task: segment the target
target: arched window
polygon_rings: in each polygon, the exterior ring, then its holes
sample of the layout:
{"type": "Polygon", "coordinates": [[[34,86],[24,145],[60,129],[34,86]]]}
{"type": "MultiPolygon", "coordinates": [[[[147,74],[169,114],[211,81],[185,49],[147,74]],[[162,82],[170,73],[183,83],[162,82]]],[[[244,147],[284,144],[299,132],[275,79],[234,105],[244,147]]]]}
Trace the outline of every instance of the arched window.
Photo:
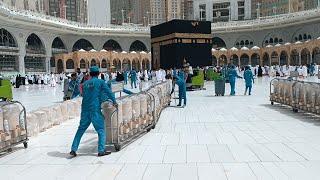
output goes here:
{"type": "Polygon", "coordinates": [[[81,59],[80,62],[80,69],[85,69],[86,67],[86,63],[84,59],[81,59]]]}
{"type": "Polygon", "coordinates": [[[43,44],[41,40],[40,39],[36,34],[32,33],[27,39],[26,44],[26,49],[27,53],[36,54],[45,54],[45,49],[43,44]]]}
{"type": "Polygon", "coordinates": [[[85,39],[81,39],[77,41],[73,46],[73,51],[79,51],[77,50],[83,49],[87,51],[92,50],[90,49],[94,49],[94,48],[90,41],[89,41],[85,39]]]}
{"type": "Polygon", "coordinates": [[[109,40],[104,44],[103,49],[107,50],[108,51],[114,51],[121,52],[122,50],[121,46],[120,45],[117,41],[110,39],[112,40],[109,40]]]}
{"type": "Polygon", "coordinates": [[[8,31],[4,29],[0,29],[0,46],[13,47],[17,47],[17,45],[14,38],[8,31]]]}
{"type": "Polygon", "coordinates": [[[101,62],[101,68],[107,68],[107,62],[104,58],[101,62]]]}
{"type": "Polygon", "coordinates": [[[302,40],[302,35],[300,33],[298,40],[302,40]]]}
{"type": "Polygon", "coordinates": [[[66,69],[74,69],[74,61],[72,59],[68,59],[66,62],[66,69]]]}
{"type": "Polygon", "coordinates": [[[95,59],[92,59],[91,62],[91,67],[94,66],[98,65],[97,64],[95,59]]]}
{"type": "Polygon", "coordinates": [[[145,45],[145,44],[138,40],[135,41],[131,44],[129,52],[130,51],[139,51],[137,52],[144,51],[148,51],[145,45]]]}
{"type": "Polygon", "coordinates": [[[305,33],[303,36],[304,41],[305,40],[307,39],[307,35],[305,33]]]}

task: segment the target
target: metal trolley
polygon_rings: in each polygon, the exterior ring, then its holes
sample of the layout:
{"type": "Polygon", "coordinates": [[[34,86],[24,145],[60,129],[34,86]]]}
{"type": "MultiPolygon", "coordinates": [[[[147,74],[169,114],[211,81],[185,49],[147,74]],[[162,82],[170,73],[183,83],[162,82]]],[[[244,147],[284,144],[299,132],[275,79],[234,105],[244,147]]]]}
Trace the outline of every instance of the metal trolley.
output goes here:
{"type": "MultiPolygon", "coordinates": [[[[18,117],[20,129],[12,130],[7,130],[3,135],[5,136],[0,137],[1,138],[0,145],[0,152],[6,152],[4,151],[11,152],[13,147],[17,145],[22,144],[24,145],[24,148],[28,148],[28,134],[27,129],[26,110],[25,108],[20,102],[16,101],[3,101],[1,102],[0,103],[0,108],[3,109],[3,107],[14,104],[18,104],[22,109],[19,114],[19,117],[18,117]],[[15,134],[16,136],[13,135],[15,134]]],[[[3,128],[4,130],[6,129],[5,125],[6,126],[4,122],[3,123],[3,128]]],[[[4,118],[3,121],[5,121],[4,118]]]]}
{"type": "MultiPolygon", "coordinates": [[[[123,125],[123,122],[119,122],[118,115],[118,108],[114,108],[107,120],[106,125],[107,123],[106,132],[107,130],[106,147],[116,150],[114,151],[119,151],[123,148],[127,146],[152,129],[154,129],[157,123],[160,116],[161,110],[167,106],[161,106],[161,109],[159,113],[156,112],[157,110],[155,102],[155,96],[151,93],[147,91],[154,87],[157,85],[153,85],[147,90],[140,93],[133,95],[139,95],[143,94],[147,96],[148,98],[147,102],[148,104],[148,110],[147,115],[148,113],[151,117],[149,122],[144,125],[143,125],[138,128],[130,130],[130,132],[122,134],[120,134],[120,126],[123,125]]],[[[128,96],[127,97],[128,98],[132,96],[132,95],[128,96]]],[[[121,98],[125,98],[126,97],[121,97],[121,98]]]]}

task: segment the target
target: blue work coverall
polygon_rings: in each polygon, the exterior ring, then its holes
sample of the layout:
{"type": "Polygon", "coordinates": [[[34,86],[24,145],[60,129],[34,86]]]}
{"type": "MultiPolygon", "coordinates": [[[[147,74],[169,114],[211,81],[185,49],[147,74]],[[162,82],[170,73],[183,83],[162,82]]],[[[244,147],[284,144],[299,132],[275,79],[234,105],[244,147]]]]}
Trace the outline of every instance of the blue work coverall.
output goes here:
{"type": "Polygon", "coordinates": [[[136,85],[137,78],[137,74],[135,70],[133,70],[130,72],[130,76],[131,80],[130,78],[131,82],[131,86],[133,89],[133,84],[136,89],[137,87],[137,83],[136,85]]]}
{"type": "Polygon", "coordinates": [[[249,69],[245,71],[244,74],[245,85],[246,87],[245,91],[246,93],[249,88],[249,95],[251,95],[252,85],[252,84],[254,81],[253,74],[251,70],[249,69]]]}
{"type": "Polygon", "coordinates": [[[238,76],[237,71],[235,69],[231,69],[229,72],[228,77],[229,75],[229,80],[231,88],[231,90],[230,95],[234,96],[235,94],[235,88],[236,78],[240,78],[242,77],[238,76]]]}
{"type": "Polygon", "coordinates": [[[98,134],[98,152],[102,154],[105,150],[105,144],[106,136],[104,118],[101,112],[101,104],[110,98],[115,105],[116,100],[114,95],[110,89],[104,81],[95,77],[91,79],[86,81],[83,86],[83,97],[81,111],[81,115],[80,124],[77,131],[72,144],[71,150],[75,152],[77,151],[81,138],[88,127],[92,123],[94,127],[98,134]]]}
{"type": "Polygon", "coordinates": [[[178,78],[176,75],[177,80],[176,81],[177,86],[178,84],[179,90],[179,104],[177,105],[181,105],[182,101],[183,98],[184,100],[184,104],[185,106],[187,101],[186,94],[186,83],[184,79],[184,75],[183,73],[179,73],[179,74],[178,78]]]}

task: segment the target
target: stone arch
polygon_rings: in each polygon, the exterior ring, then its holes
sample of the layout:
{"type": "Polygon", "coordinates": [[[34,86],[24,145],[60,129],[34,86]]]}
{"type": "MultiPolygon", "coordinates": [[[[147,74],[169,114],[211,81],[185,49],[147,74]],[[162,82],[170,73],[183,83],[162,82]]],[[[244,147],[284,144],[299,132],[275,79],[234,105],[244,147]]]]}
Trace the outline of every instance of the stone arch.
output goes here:
{"type": "Polygon", "coordinates": [[[290,59],[291,57],[290,61],[290,65],[296,65],[294,66],[300,65],[299,58],[299,54],[297,50],[295,49],[293,49],[290,54],[290,59]]]}
{"type": "Polygon", "coordinates": [[[135,69],[136,71],[140,71],[141,67],[140,68],[140,63],[139,59],[135,58],[134,60],[133,58],[132,65],[132,69],[135,69]]]}
{"type": "Polygon", "coordinates": [[[72,59],[68,59],[66,62],[66,69],[70,69],[68,70],[72,69],[75,69],[75,65],[73,60],[72,59]]]}
{"type": "Polygon", "coordinates": [[[281,51],[280,56],[280,65],[288,65],[288,53],[285,51],[281,51]]]}
{"type": "Polygon", "coordinates": [[[225,42],[222,38],[218,37],[213,37],[212,42],[213,42],[212,45],[213,43],[213,48],[217,49],[225,47],[223,48],[226,48],[227,47],[225,42]]]}
{"type": "Polygon", "coordinates": [[[100,68],[100,63],[98,59],[92,58],[94,59],[91,59],[90,63],[90,67],[95,66],[96,66],[100,68]]]}
{"type": "Polygon", "coordinates": [[[0,46],[9,47],[18,47],[18,44],[15,37],[7,30],[3,28],[1,28],[0,31],[0,46]]]}
{"type": "Polygon", "coordinates": [[[80,62],[80,69],[86,69],[86,61],[83,59],[81,59],[80,62]]]}
{"type": "Polygon", "coordinates": [[[46,54],[45,46],[43,42],[40,38],[39,36],[34,33],[33,33],[29,35],[26,40],[26,52],[32,54],[46,54]]]}
{"type": "Polygon", "coordinates": [[[270,58],[268,53],[264,53],[263,55],[262,62],[263,66],[270,66],[271,62],[270,63],[270,58]]]}
{"type": "Polygon", "coordinates": [[[107,41],[106,41],[104,45],[103,44],[103,49],[108,50],[106,51],[111,51],[122,52],[122,48],[118,42],[112,39],[111,39],[107,41]]]}
{"type": "Polygon", "coordinates": [[[148,50],[145,44],[142,42],[138,40],[134,41],[133,43],[131,43],[129,51],[134,51],[138,52],[143,51],[147,52],[148,50]]]}
{"type": "Polygon", "coordinates": [[[83,49],[87,51],[91,51],[89,50],[94,49],[94,47],[91,42],[87,40],[82,38],[83,39],[80,39],[74,43],[72,50],[73,51],[77,51],[81,49],[83,49]]]}
{"type": "Polygon", "coordinates": [[[62,59],[58,59],[57,64],[57,73],[62,73],[64,70],[64,64],[62,59]]]}
{"type": "Polygon", "coordinates": [[[258,53],[253,53],[251,56],[251,65],[254,66],[260,65],[260,57],[258,53]]]}
{"type": "Polygon", "coordinates": [[[320,63],[320,48],[319,47],[315,47],[313,50],[313,54],[312,52],[313,58],[312,56],[313,63],[317,64],[318,66],[320,63]]]}
{"type": "Polygon", "coordinates": [[[218,66],[222,66],[227,64],[228,62],[227,63],[227,59],[226,55],[221,55],[219,58],[218,62],[218,66]]]}
{"type": "Polygon", "coordinates": [[[245,66],[249,65],[249,55],[244,53],[244,55],[243,53],[240,57],[240,63],[242,67],[245,66]]]}
{"type": "Polygon", "coordinates": [[[127,58],[125,58],[122,62],[122,70],[125,71],[130,71],[131,69],[131,63],[129,59],[127,58]]]}
{"type": "Polygon", "coordinates": [[[117,71],[121,71],[122,67],[120,59],[114,59],[113,62],[114,69],[117,71]]]}
{"type": "Polygon", "coordinates": [[[66,50],[66,48],[65,44],[60,37],[56,37],[52,42],[52,49],[65,50],[66,50]]]}
{"type": "Polygon", "coordinates": [[[102,59],[101,62],[101,68],[106,69],[107,67],[107,60],[106,59],[102,59]]]}
{"type": "Polygon", "coordinates": [[[306,48],[304,48],[301,52],[301,65],[306,65],[310,63],[311,62],[310,51],[306,48]]]}
{"type": "Polygon", "coordinates": [[[275,51],[274,50],[271,54],[271,65],[279,65],[279,56],[277,52],[275,51]]]}
{"type": "MultiPolygon", "coordinates": [[[[17,48],[18,46],[17,42],[15,38],[10,32],[5,29],[1,28],[0,31],[0,43],[1,51],[4,52],[12,53],[14,50],[14,52],[18,52],[18,49],[13,50],[10,48],[17,48]]],[[[0,58],[0,72],[3,71],[19,71],[19,64],[18,66],[19,57],[16,55],[11,55],[7,54],[9,55],[1,55],[0,58]]]]}
{"type": "Polygon", "coordinates": [[[234,54],[230,56],[230,63],[234,65],[239,66],[239,59],[238,55],[234,54]]]}

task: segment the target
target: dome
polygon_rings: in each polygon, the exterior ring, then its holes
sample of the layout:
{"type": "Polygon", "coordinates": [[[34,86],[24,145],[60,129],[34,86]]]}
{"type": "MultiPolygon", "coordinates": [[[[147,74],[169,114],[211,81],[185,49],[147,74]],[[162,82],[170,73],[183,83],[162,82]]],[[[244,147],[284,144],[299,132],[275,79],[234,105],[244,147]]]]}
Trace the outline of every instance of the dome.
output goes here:
{"type": "Polygon", "coordinates": [[[292,43],[289,42],[285,43],[285,45],[292,45],[290,44],[292,43]]]}
{"type": "Polygon", "coordinates": [[[227,49],[225,48],[221,48],[220,51],[227,51],[227,49]]]}
{"type": "Polygon", "coordinates": [[[107,52],[107,50],[103,49],[101,50],[99,51],[101,52],[107,52]]]}
{"type": "Polygon", "coordinates": [[[212,52],[218,51],[216,49],[212,48],[212,52]]]}
{"type": "Polygon", "coordinates": [[[235,47],[233,47],[229,50],[233,51],[237,51],[239,50],[235,47]]]}
{"type": "Polygon", "coordinates": [[[265,47],[269,48],[274,47],[272,45],[268,45],[265,47]]]}
{"type": "Polygon", "coordinates": [[[80,49],[79,52],[87,52],[83,49],[80,49]]]}
{"type": "Polygon", "coordinates": [[[277,47],[281,46],[281,44],[277,43],[279,44],[274,45],[277,47]]]}
{"type": "Polygon", "coordinates": [[[140,54],[148,54],[144,51],[141,51],[140,54]]]}
{"type": "Polygon", "coordinates": [[[303,42],[300,41],[296,41],[295,44],[301,44],[303,42]]]}
{"type": "Polygon", "coordinates": [[[131,51],[130,53],[137,53],[135,51],[131,51]]]}
{"type": "Polygon", "coordinates": [[[259,50],[261,49],[257,46],[254,46],[250,49],[255,50],[259,50]]]}
{"type": "Polygon", "coordinates": [[[116,51],[111,51],[114,53],[119,53],[116,51]]]}
{"type": "Polygon", "coordinates": [[[249,50],[249,48],[244,46],[245,47],[243,47],[240,49],[246,51],[249,50]]]}
{"type": "Polygon", "coordinates": [[[128,53],[126,51],[122,51],[121,53],[128,53]]]}
{"type": "Polygon", "coordinates": [[[96,52],[96,50],[95,49],[91,49],[90,52],[96,52]]]}
{"type": "Polygon", "coordinates": [[[318,37],[317,40],[320,40],[320,37],[318,37]]]}

